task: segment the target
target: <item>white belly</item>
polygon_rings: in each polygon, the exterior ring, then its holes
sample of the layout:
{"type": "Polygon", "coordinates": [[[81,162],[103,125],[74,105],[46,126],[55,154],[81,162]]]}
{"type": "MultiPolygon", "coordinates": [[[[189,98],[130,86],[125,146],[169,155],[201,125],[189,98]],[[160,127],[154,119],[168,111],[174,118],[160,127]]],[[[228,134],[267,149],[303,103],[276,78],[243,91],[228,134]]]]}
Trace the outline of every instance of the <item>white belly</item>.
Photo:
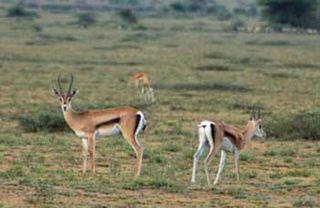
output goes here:
{"type": "Polygon", "coordinates": [[[236,147],[235,146],[230,140],[228,137],[224,137],[223,140],[221,148],[222,149],[229,152],[234,152],[236,147]]]}
{"type": "Polygon", "coordinates": [[[108,127],[102,127],[96,130],[95,135],[96,133],[96,137],[103,136],[109,136],[116,135],[120,133],[120,129],[117,123],[116,125],[108,127]]]}
{"type": "MultiPolygon", "coordinates": [[[[100,136],[109,136],[116,135],[120,133],[120,129],[118,125],[113,125],[115,126],[103,127],[102,127],[96,130],[95,135],[96,138],[100,136]]],[[[87,134],[85,132],[79,131],[75,131],[76,135],[81,138],[87,138],[87,134]]]]}

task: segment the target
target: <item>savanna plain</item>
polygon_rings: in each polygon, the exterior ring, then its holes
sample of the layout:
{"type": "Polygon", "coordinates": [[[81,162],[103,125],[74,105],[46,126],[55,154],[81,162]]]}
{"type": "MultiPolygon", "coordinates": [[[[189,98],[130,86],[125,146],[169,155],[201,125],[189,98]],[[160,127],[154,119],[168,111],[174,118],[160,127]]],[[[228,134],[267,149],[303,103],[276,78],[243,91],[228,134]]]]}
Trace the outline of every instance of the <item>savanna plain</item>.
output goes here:
{"type": "MultiPolygon", "coordinates": [[[[6,10],[0,9],[0,16],[0,167],[0,207],[206,207],[320,207],[320,140],[308,140],[298,136],[283,137],[271,132],[281,132],[285,127],[273,123],[287,120],[292,115],[299,115],[303,112],[318,111],[320,104],[320,35],[271,33],[239,33],[227,31],[229,21],[218,21],[210,17],[177,18],[173,17],[145,17],[138,20],[145,27],[136,29],[119,27],[115,16],[111,13],[99,14],[99,22],[85,29],[75,24],[74,14],[39,12],[41,17],[32,20],[6,18],[6,10]],[[51,122],[49,114],[62,118],[58,100],[53,96],[51,89],[59,72],[64,75],[63,84],[66,89],[68,73],[73,73],[79,93],[73,102],[73,107],[79,111],[87,109],[126,105],[136,106],[145,113],[148,125],[139,139],[145,150],[142,172],[139,179],[133,180],[134,152],[121,136],[101,138],[97,141],[96,156],[97,165],[96,174],[82,174],[81,140],[67,128],[58,132],[49,130],[32,132],[26,131],[20,121],[26,118],[31,126],[31,120],[41,118],[40,122],[51,122]],[[243,129],[254,106],[262,110],[265,131],[269,136],[265,139],[254,139],[240,157],[240,181],[236,181],[233,171],[233,160],[230,154],[219,184],[213,187],[207,187],[202,161],[199,165],[196,183],[190,184],[193,155],[198,145],[197,124],[203,119],[219,119],[243,129]],[[141,102],[136,92],[127,86],[128,77],[136,70],[146,71],[150,76],[155,92],[156,102],[152,105],[141,102]]],[[[213,180],[219,162],[217,157],[211,162],[210,171],[213,180]]],[[[291,131],[301,131],[298,126],[291,131]]],[[[300,128],[309,128],[301,124],[300,128]]]]}

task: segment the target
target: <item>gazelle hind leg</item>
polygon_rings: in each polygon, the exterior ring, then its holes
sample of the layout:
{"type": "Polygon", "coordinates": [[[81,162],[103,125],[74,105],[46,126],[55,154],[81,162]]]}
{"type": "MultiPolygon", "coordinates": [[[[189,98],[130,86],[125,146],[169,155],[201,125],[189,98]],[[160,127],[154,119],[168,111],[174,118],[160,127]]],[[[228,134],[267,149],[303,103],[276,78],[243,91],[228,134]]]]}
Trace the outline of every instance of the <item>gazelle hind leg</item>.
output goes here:
{"type": "Polygon", "coordinates": [[[239,161],[240,151],[236,150],[234,153],[234,158],[235,168],[235,172],[237,180],[239,181],[239,161]]]}
{"type": "Polygon", "coordinates": [[[212,128],[213,125],[207,125],[205,128],[205,133],[210,147],[209,152],[205,160],[204,161],[205,172],[206,174],[208,185],[210,185],[211,184],[209,175],[208,166],[211,161],[214,157],[220,148],[221,147],[221,143],[219,139],[215,139],[214,141],[214,136],[216,135],[212,135],[213,129],[212,131],[213,126],[212,128]]]}
{"type": "Polygon", "coordinates": [[[135,178],[139,177],[140,176],[142,163],[143,158],[143,154],[144,148],[138,143],[137,139],[133,136],[128,136],[125,134],[123,136],[128,138],[126,139],[135,152],[136,156],[135,167],[135,178]]]}
{"type": "Polygon", "coordinates": [[[221,156],[220,160],[219,167],[214,183],[215,186],[217,184],[220,177],[222,171],[225,165],[226,159],[227,154],[226,153],[224,150],[221,150],[221,156]]]}
{"type": "MultiPolygon", "coordinates": [[[[144,118],[142,112],[140,115],[140,119],[141,120],[137,121],[136,117],[135,119],[129,119],[124,123],[122,125],[121,130],[124,137],[132,148],[134,149],[136,155],[135,168],[135,178],[139,177],[140,175],[142,163],[143,155],[144,148],[140,145],[137,139],[137,135],[138,133],[143,127],[144,118]],[[134,127],[136,126],[136,122],[138,122],[139,122],[135,131],[134,133],[134,127]]],[[[137,118],[139,114],[140,113],[138,113],[137,118]]]]}
{"type": "Polygon", "coordinates": [[[199,143],[198,148],[196,152],[193,157],[193,164],[192,177],[191,182],[194,183],[195,181],[196,174],[197,164],[201,156],[202,155],[206,145],[206,140],[204,132],[204,130],[201,126],[201,128],[199,128],[199,143]]]}

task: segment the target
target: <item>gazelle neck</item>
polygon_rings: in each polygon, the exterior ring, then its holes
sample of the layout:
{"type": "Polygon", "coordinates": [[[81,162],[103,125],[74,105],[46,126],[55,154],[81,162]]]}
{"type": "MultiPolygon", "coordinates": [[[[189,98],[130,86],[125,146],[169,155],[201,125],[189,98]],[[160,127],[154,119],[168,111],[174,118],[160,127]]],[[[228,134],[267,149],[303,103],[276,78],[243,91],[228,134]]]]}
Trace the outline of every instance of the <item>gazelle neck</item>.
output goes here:
{"type": "Polygon", "coordinates": [[[246,144],[251,140],[254,135],[255,129],[255,123],[251,121],[248,122],[246,127],[242,133],[244,137],[245,143],[246,144]]]}
{"type": "Polygon", "coordinates": [[[70,107],[65,111],[63,111],[63,115],[65,120],[68,124],[71,128],[72,126],[73,120],[76,113],[76,112],[73,111],[71,104],[70,103],[70,107]]]}

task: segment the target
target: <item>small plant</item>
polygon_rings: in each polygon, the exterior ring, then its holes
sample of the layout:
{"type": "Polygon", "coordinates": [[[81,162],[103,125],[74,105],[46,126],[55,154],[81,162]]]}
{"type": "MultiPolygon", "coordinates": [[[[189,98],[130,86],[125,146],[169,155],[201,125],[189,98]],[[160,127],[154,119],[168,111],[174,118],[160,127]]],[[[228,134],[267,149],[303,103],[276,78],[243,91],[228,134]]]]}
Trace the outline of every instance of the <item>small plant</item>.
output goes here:
{"type": "Polygon", "coordinates": [[[302,182],[301,181],[300,179],[288,179],[284,181],[284,184],[288,186],[293,186],[298,184],[302,182]]]}
{"type": "Polygon", "coordinates": [[[246,152],[241,152],[240,156],[239,160],[240,158],[240,161],[249,161],[253,160],[253,156],[246,152]]]}
{"type": "Polygon", "coordinates": [[[97,19],[96,21],[96,15],[94,13],[90,12],[84,12],[86,13],[81,13],[77,15],[78,20],[77,23],[81,26],[85,28],[87,28],[92,25],[96,23],[97,19]]]}

